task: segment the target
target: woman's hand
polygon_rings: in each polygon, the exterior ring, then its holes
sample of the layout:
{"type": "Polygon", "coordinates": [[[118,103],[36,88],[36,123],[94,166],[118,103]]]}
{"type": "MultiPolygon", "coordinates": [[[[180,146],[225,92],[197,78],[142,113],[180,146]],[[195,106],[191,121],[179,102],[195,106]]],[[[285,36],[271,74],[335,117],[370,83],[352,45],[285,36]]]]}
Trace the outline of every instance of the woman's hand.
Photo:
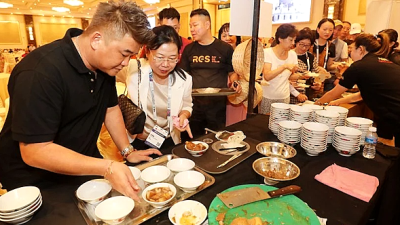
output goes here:
{"type": "Polygon", "coordinates": [[[156,154],[160,156],[163,154],[158,150],[156,149],[148,149],[146,150],[141,150],[135,151],[128,155],[127,160],[132,163],[137,163],[143,161],[149,161],[153,159],[148,155],[156,154]]]}
{"type": "Polygon", "coordinates": [[[232,88],[234,89],[236,93],[240,94],[242,90],[242,88],[240,84],[241,83],[237,81],[233,81],[235,82],[232,82],[231,88],[232,88]]]}
{"type": "Polygon", "coordinates": [[[180,112],[179,119],[179,124],[178,126],[175,122],[174,125],[174,127],[180,131],[181,132],[182,132],[186,131],[188,134],[190,138],[194,138],[193,137],[190,126],[187,120],[189,119],[190,113],[188,111],[184,110],[180,112]]]}
{"type": "Polygon", "coordinates": [[[297,97],[297,99],[301,102],[303,102],[307,100],[309,98],[305,95],[300,93],[297,97]]]}
{"type": "Polygon", "coordinates": [[[314,85],[311,86],[312,89],[317,91],[321,89],[322,85],[320,82],[316,82],[312,84],[314,85]]]}
{"type": "Polygon", "coordinates": [[[339,104],[340,103],[336,100],[329,102],[328,106],[338,106],[339,104]]]}
{"type": "MultiPolygon", "coordinates": [[[[113,188],[122,194],[138,202],[140,202],[140,200],[138,196],[140,189],[135,180],[129,168],[124,164],[120,162],[115,161],[111,163],[111,161],[110,161],[106,169],[105,177],[110,183],[113,188]]],[[[130,154],[131,155],[134,153],[130,154]]]]}
{"type": "Polygon", "coordinates": [[[298,69],[298,65],[296,64],[286,64],[284,65],[285,69],[286,69],[290,70],[292,73],[296,72],[298,69]]]}

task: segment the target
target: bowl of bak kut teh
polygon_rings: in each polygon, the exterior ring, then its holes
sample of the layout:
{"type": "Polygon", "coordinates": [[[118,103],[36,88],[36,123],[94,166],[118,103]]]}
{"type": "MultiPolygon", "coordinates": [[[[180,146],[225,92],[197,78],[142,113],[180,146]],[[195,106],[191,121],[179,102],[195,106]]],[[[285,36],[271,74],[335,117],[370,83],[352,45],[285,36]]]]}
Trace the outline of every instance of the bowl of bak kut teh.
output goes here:
{"type": "Polygon", "coordinates": [[[208,150],[209,146],[207,143],[200,141],[189,141],[185,142],[185,149],[194,157],[199,157],[201,156],[208,150]]]}
{"type": "Polygon", "coordinates": [[[144,189],[142,193],[142,198],[149,204],[156,208],[161,208],[165,206],[165,205],[173,200],[175,196],[177,191],[174,185],[173,185],[169,183],[158,183],[149,186],[144,189]]]}

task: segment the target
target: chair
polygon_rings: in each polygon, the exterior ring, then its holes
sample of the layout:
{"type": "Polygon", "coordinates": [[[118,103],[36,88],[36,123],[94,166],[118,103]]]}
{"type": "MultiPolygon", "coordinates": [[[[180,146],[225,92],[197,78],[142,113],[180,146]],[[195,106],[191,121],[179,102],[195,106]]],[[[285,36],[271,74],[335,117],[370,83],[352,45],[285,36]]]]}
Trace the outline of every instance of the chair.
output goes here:
{"type": "Polygon", "coordinates": [[[15,66],[16,64],[15,56],[11,53],[3,53],[4,59],[5,60],[4,65],[3,73],[11,73],[11,72],[15,66]]]}

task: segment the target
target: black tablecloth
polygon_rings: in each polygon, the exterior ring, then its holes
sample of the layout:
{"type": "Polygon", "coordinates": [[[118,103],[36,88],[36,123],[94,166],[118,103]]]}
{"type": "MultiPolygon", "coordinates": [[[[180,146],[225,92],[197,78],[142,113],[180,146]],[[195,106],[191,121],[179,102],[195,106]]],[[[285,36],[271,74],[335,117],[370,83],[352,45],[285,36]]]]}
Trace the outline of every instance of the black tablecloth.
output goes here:
{"type": "MultiPolygon", "coordinates": [[[[327,151],[321,155],[313,157],[306,155],[305,151],[298,145],[296,145],[297,155],[291,159],[301,170],[301,175],[293,181],[277,183],[276,187],[281,187],[292,184],[302,186],[302,192],[296,195],[308,204],[315,211],[318,216],[328,219],[328,224],[350,225],[355,224],[366,224],[375,209],[377,213],[382,213],[379,208],[385,207],[379,204],[388,204],[390,198],[386,191],[391,188],[398,191],[398,187],[388,186],[384,183],[392,162],[377,154],[373,160],[363,158],[361,151],[350,157],[340,156],[333,147],[329,147],[327,151]],[[379,179],[379,188],[369,203],[365,202],[322,184],[314,179],[315,175],[334,163],[341,166],[375,176],[379,179]]],[[[53,185],[41,189],[44,204],[34,217],[28,224],[65,224],[84,225],[85,222],[73,200],[75,191],[83,182],[93,178],[87,177],[81,177],[70,180],[66,183],[53,185]]],[[[224,174],[214,175],[216,181],[214,185],[190,198],[199,201],[208,207],[216,194],[230,187],[243,184],[258,184],[263,183],[263,179],[253,171],[252,166],[253,161],[263,156],[257,153],[224,174]]],[[[242,130],[247,136],[260,141],[278,141],[268,128],[268,116],[257,115],[244,121],[226,128],[231,131],[242,130]]],[[[158,216],[151,219],[143,224],[170,224],[167,210],[158,216]]],[[[387,221],[380,220],[379,224],[394,224],[387,221]]]]}

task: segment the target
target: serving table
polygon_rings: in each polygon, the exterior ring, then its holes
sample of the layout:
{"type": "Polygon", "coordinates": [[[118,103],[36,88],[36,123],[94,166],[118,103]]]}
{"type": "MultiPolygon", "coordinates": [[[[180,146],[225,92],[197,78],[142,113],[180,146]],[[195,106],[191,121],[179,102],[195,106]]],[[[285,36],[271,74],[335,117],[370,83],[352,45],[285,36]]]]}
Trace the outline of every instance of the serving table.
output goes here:
{"type": "MultiPolygon", "coordinates": [[[[281,187],[294,184],[301,187],[303,191],[296,195],[309,205],[315,211],[318,216],[329,219],[327,225],[344,224],[349,225],[366,224],[376,208],[381,208],[380,202],[388,199],[385,196],[386,189],[385,180],[390,170],[392,161],[377,154],[373,160],[363,158],[361,151],[350,157],[341,157],[331,145],[323,154],[313,157],[307,155],[300,145],[296,145],[297,155],[289,160],[295,163],[301,170],[300,176],[292,181],[277,183],[275,187],[281,187]],[[376,193],[368,203],[338,191],[315,180],[314,176],[334,163],[340,166],[378,177],[379,185],[376,193]]],[[[82,225],[86,224],[73,200],[75,191],[83,182],[94,177],[76,177],[65,183],[61,183],[42,188],[43,205],[34,217],[28,224],[67,224],[82,225]]],[[[208,208],[211,202],[218,193],[233,186],[244,184],[258,184],[263,183],[263,178],[255,173],[252,168],[253,161],[264,156],[256,153],[225,173],[221,174],[214,174],[215,184],[190,198],[202,203],[208,208]]],[[[246,120],[228,127],[227,130],[231,131],[242,130],[247,136],[259,141],[279,141],[268,128],[269,116],[261,115],[256,115],[246,120]]],[[[171,224],[168,218],[168,212],[166,211],[142,224],[171,224]]]]}

